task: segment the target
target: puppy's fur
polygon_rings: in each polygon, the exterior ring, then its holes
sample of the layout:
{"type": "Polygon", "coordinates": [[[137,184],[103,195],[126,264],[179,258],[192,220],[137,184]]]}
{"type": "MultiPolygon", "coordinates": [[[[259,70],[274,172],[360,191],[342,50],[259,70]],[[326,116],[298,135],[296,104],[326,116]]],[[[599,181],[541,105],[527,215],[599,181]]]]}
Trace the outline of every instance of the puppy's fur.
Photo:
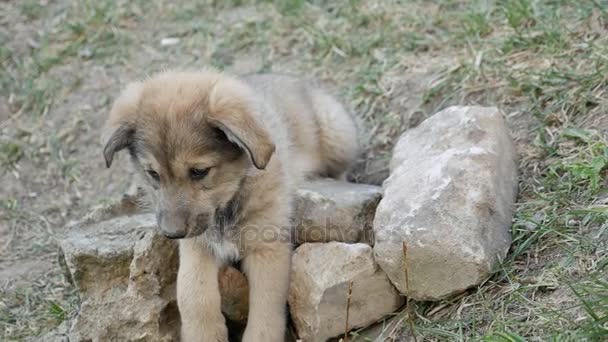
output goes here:
{"type": "Polygon", "coordinates": [[[243,341],[282,341],[284,336],[285,309],[290,267],[290,227],[291,201],[295,187],[304,177],[315,176],[341,177],[356,156],[358,149],[356,125],[347,111],[333,98],[318,88],[288,76],[270,75],[252,75],[239,80],[210,69],[196,72],[167,71],[155,75],[144,81],[130,84],[115,102],[107,123],[104,155],[108,168],[118,150],[127,149],[136,168],[153,190],[157,204],[156,212],[161,233],[170,238],[180,238],[180,263],[177,284],[178,307],[182,317],[182,340],[187,341],[227,341],[227,331],[220,307],[220,294],[218,286],[218,269],[228,261],[241,260],[250,285],[250,309],[243,341]]]}

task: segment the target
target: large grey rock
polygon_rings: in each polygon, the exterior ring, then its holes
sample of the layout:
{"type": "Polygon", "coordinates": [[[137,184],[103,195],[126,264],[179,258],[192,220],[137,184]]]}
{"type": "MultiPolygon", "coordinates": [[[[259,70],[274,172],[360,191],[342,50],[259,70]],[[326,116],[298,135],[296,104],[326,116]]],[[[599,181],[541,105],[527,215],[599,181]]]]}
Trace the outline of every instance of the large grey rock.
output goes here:
{"type": "Polygon", "coordinates": [[[311,242],[326,242],[330,241],[349,242],[366,242],[371,244],[373,241],[372,226],[375,210],[381,197],[382,189],[378,186],[350,183],[329,179],[321,179],[307,182],[301,186],[296,195],[294,221],[296,243],[311,242]]]}
{"type": "Polygon", "coordinates": [[[300,339],[304,342],[321,341],[343,334],[345,330],[349,286],[352,286],[349,309],[348,330],[358,327],[366,326],[391,313],[402,305],[403,299],[392,285],[385,274],[378,267],[374,261],[371,247],[365,243],[351,244],[335,242],[327,243],[307,243],[297,248],[293,256],[289,301],[292,318],[300,339]]]}
{"type": "Polygon", "coordinates": [[[398,289],[412,298],[420,300],[435,300],[460,292],[485,280],[506,254],[511,241],[510,232],[513,206],[517,190],[517,172],[514,147],[501,114],[496,108],[478,107],[450,107],[429,118],[416,128],[405,132],[398,141],[390,165],[390,176],[383,184],[384,194],[376,212],[373,228],[375,236],[374,254],[377,262],[398,289]],[[409,280],[405,282],[405,265],[409,280]],[[408,257],[404,262],[404,251],[408,257]]]}

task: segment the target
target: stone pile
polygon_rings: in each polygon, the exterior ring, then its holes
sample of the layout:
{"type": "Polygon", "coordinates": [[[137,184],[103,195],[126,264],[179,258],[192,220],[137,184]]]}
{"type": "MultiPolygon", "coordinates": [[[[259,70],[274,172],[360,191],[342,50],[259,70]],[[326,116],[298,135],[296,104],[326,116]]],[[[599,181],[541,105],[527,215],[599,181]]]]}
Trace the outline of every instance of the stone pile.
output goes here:
{"type": "MultiPolygon", "coordinates": [[[[288,302],[293,326],[301,341],[323,341],[343,334],[348,330],[367,326],[398,310],[404,304],[404,295],[417,300],[436,300],[451,296],[483,282],[505,256],[509,247],[512,210],[517,191],[517,173],[514,148],[501,114],[496,108],[478,107],[450,107],[425,120],[421,125],[404,133],[395,146],[390,166],[390,175],[381,187],[323,179],[310,182],[299,189],[295,202],[294,226],[296,246],[294,253],[288,302]]],[[[175,282],[178,262],[176,243],[158,235],[153,215],[138,209],[139,194],[130,194],[118,203],[95,210],[84,220],[73,225],[61,243],[64,264],[81,297],[80,311],[69,329],[70,341],[171,341],[179,339],[179,314],[175,299],[175,282]]],[[[222,291],[222,306],[224,313],[231,321],[246,323],[248,294],[222,291]]],[[[220,284],[246,283],[246,278],[236,269],[228,267],[220,274],[220,284]]]]}

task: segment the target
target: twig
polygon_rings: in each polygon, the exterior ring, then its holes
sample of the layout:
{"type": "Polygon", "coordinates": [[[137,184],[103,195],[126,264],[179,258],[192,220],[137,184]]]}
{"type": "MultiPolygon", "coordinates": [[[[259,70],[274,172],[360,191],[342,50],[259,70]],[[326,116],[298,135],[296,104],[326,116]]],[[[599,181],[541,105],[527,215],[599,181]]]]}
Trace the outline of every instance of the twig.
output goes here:
{"type": "Polygon", "coordinates": [[[388,333],[384,339],[380,340],[380,338],[378,338],[373,342],[386,341],[395,341],[396,339],[395,335],[401,327],[403,322],[407,317],[407,313],[404,312],[404,315],[397,321],[390,323],[389,322],[389,327],[392,323],[392,326],[389,333],[388,333]]]}
{"type": "Polygon", "coordinates": [[[409,291],[409,280],[407,256],[407,247],[405,241],[402,243],[403,257],[404,275],[405,279],[406,297],[406,319],[413,338],[415,342],[417,342],[417,338],[415,332],[413,319],[411,313],[411,309],[409,291]]]}
{"type": "Polygon", "coordinates": [[[349,327],[348,322],[349,324],[349,313],[351,301],[353,281],[351,280],[349,283],[347,295],[346,316],[345,325],[345,329],[343,341],[348,342],[348,337],[349,327]]]}

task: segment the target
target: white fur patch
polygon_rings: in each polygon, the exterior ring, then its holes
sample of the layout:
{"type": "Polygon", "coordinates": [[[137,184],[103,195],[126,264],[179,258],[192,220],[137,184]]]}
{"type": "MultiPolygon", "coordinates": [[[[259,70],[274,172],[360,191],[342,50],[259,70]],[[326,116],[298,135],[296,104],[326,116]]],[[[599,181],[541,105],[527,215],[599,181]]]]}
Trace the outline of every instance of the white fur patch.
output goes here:
{"type": "Polygon", "coordinates": [[[235,243],[223,240],[215,242],[208,241],[208,248],[212,251],[216,258],[225,262],[233,262],[238,261],[240,253],[239,254],[239,249],[235,243]]]}

